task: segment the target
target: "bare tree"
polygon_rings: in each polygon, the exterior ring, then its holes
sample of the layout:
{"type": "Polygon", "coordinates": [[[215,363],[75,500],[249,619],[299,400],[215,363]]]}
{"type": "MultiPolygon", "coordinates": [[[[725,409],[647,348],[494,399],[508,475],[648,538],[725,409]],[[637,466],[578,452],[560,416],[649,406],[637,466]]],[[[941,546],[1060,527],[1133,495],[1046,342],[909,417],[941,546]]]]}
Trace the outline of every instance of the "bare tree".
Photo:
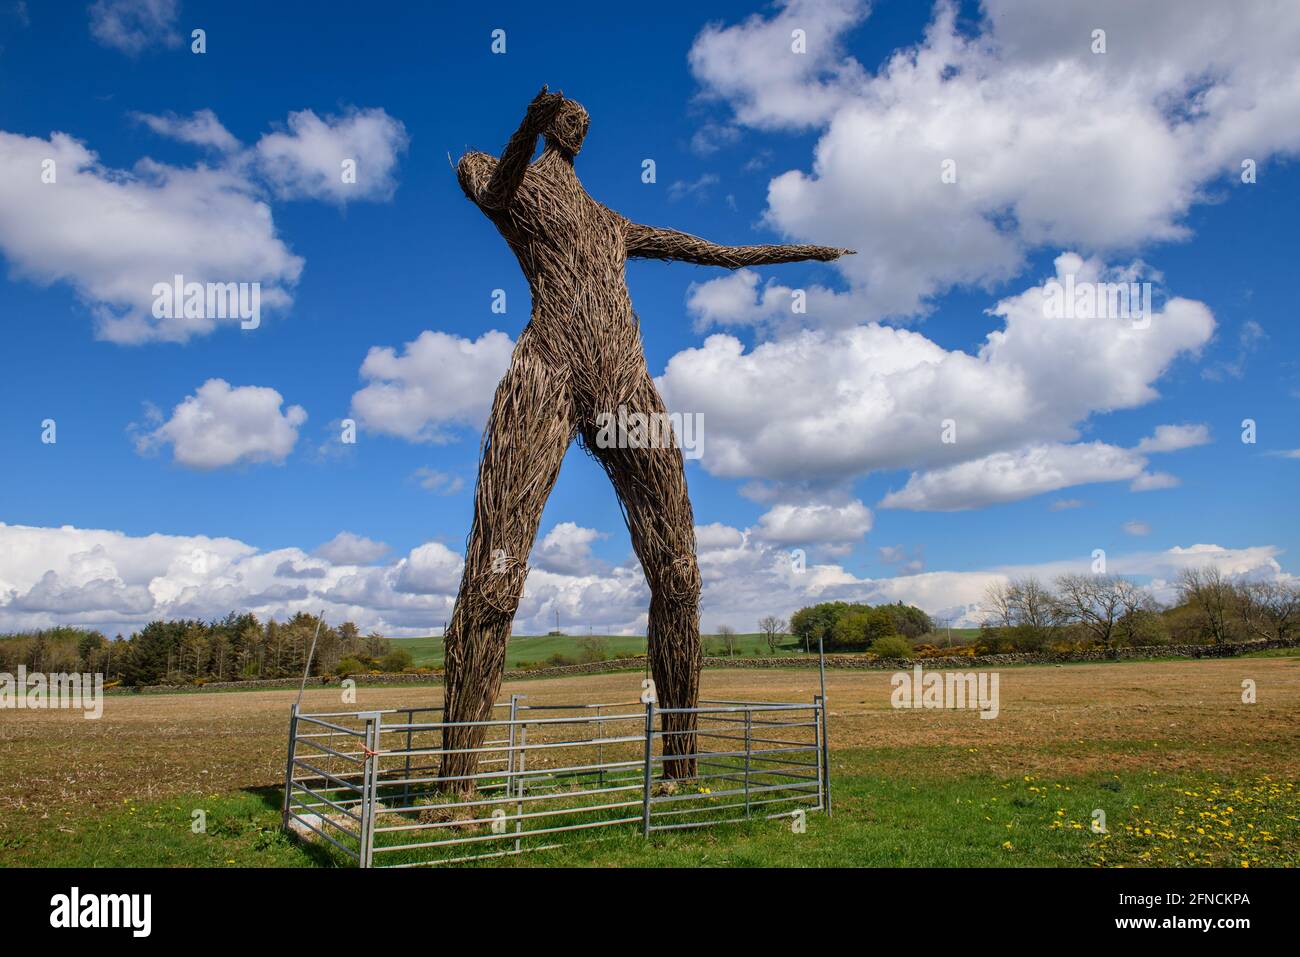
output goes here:
{"type": "Polygon", "coordinates": [[[758,624],[770,654],[777,654],[781,638],[785,635],[787,626],[785,620],[772,616],[766,616],[760,620],[758,624]]]}
{"type": "Polygon", "coordinates": [[[1012,595],[1012,583],[1008,580],[996,580],[989,583],[985,590],[981,610],[986,616],[986,624],[991,626],[1012,627],[1015,622],[1014,602],[1012,595]]]}
{"type": "Polygon", "coordinates": [[[1045,641],[1059,624],[1061,617],[1060,606],[1054,594],[1038,579],[1032,575],[1009,582],[1008,597],[1015,623],[1025,630],[1036,644],[1045,641]]]}
{"type": "Polygon", "coordinates": [[[1239,588],[1240,612],[1243,623],[1249,632],[1262,638],[1284,640],[1290,636],[1300,622],[1300,582],[1253,581],[1245,583],[1239,588]]]}
{"type": "Polygon", "coordinates": [[[717,625],[716,635],[723,654],[729,657],[735,655],[738,650],[738,641],[735,629],[727,625],[717,625]]]}
{"type": "Polygon", "coordinates": [[[1229,617],[1234,604],[1235,588],[1216,566],[1205,566],[1200,568],[1186,568],[1180,574],[1178,587],[1181,601],[1191,606],[1198,614],[1202,633],[1207,634],[1215,645],[1224,643],[1229,635],[1229,617]]]}
{"type": "Polygon", "coordinates": [[[1117,578],[1115,584],[1121,608],[1121,615],[1117,623],[1120,634],[1128,645],[1139,645],[1144,621],[1157,610],[1158,604],[1148,590],[1126,578],[1117,578]]]}
{"type": "Polygon", "coordinates": [[[1096,642],[1110,648],[1115,635],[1116,624],[1123,610],[1122,593],[1125,586],[1121,584],[1124,580],[1116,576],[1089,574],[1066,574],[1056,580],[1058,608],[1062,618],[1078,623],[1096,642]]]}

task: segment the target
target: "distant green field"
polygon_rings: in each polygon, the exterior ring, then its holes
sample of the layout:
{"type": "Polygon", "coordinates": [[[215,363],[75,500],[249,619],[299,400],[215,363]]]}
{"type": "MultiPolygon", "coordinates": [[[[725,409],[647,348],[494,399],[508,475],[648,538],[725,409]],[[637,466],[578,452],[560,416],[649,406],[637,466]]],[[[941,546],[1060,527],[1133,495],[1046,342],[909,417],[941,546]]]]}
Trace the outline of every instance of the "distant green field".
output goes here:
{"type": "MultiPolygon", "coordinates": [[[[548,636],[512,636],[508,644],[506,662],[508,668],[517,668],[524,664],[539,664],[558,654],[577,661],[583,653],[582,636],[548,636]]],[[[426,636],[417,638],[390,638],[393,649],[407,649],[412,655],[417,666],[442,667],[444,658],[442,637],[426,636]]],[[[604,639],[606,656],[615,658],[644,655],[646,651],[646,640],[644,636],[598,636],[604,639]]],[[[736,636],[737,654],[750,656],[769,653],[762,635],[755,633],[736,636]]],[[[785,637],[777,653],[783,655],[803,654],[802,647],[795,638],[785,637]]],[[[715,638],[705,634],[705,654],[723,654],[715,638]]]]}
{"type": "MultiPolygon", "coordinates": [[[[575,635],[547,636],[512,636],[508,645],[506,663],[508,668],[517,668],[524,664],[540,664],[557,654],[577,661],[583,654],[582,636],[575,635]]],[[[442,637],[427,636],[415,638],[390,638],[393,647],[410,651],[416,666],[442,668],[444,658],[442,637]]],[[[604,639],[606,656],[615,658],[644,655],[646,651],[645,636],[598,636],[604,639]]],[[[769,655],[766,643],[761,633],[736,634],[737,654],[745,656],[769,655]]],[[[800,655],[804,653],[802,644],[795,637],[785,636],[777,651],[777,655],[800,655]]],[[[978,628],[952,628],[951,633],[953,644],[959,644],[978,634],[978,628]]],[[[705,655],[723,655],[721,645],[715,636],[703,635],[705,655]]],[[[930,637],[930,642],[941,645],[945,643],[948,636],[945,630],[930,637]]]]}

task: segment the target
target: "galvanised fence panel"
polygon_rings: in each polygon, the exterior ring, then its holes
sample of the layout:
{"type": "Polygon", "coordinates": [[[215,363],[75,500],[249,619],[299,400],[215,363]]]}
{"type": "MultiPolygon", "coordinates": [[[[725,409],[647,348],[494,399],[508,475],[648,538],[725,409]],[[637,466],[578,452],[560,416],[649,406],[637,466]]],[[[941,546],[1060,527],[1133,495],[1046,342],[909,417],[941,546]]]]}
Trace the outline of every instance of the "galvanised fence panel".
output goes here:
{"type": "Polygon", "coordinates": [[[695,715],[695,776],[673,778],[665,774],[664,737],[692,732],[663,730],[663,710],[641,702],[529,705],[521,694],[495,706],[488,721],[447,723],[440,707],[304,714],[295,706],[291,714],[283,825],[306,838],[323,840],[347,861],[362,866],[413,867],[488,859],[558,847],[622,831],[656,832],[829,810],[825,700],[819,695],[811,703],[711,702],[666,713],[695,715]],[[485,739],[473,751],[479,759],[474,773],[452,777],[441,776],[445,728],[483,726],[485,739]]]}

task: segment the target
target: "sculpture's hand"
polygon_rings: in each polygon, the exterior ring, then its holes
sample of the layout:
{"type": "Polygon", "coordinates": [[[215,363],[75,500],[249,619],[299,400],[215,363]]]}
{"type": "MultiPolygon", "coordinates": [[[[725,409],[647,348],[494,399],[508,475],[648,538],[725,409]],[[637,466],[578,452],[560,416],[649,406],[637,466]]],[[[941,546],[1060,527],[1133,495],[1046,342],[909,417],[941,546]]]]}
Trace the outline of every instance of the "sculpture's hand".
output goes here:
{"type": "Polygon", "coordinates": [[[856,251],[851,249],[844,248],[822,247],[815,247],[817,251],[811,258],[820,261],[829,262],[846,255],[856,255],[856,251]]]}
{"type": "Polygon", "coordinates": [[[543,85],[539,93],[529,104],[526,114],[526,122],[529,127],[539,133],[545,131],[555,117],[564,101],[563,93],[549,93],[547,85],[543,85]]]}
{"type": "Polygon", "coordinates": [[[537,139],[553,121],[564,101],[562,93],[548,93],[548,88],[544,85],[528,107],[523,121],[506,145],[486,187],[476,194],[476,202],[489,209],[502,209],[509,205],[523,178],[536,145],[537,139]]]}

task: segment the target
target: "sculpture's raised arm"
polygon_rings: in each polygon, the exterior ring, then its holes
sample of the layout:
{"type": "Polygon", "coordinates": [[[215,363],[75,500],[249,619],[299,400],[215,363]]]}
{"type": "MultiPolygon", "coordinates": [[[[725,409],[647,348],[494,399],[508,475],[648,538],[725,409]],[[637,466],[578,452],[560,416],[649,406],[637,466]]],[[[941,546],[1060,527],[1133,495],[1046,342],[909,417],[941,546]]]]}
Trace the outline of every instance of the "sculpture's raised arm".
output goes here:
{"type": "Polygon", "coordinates": [[[628,258],[673,260],[731,268],[787,263],[811,260],[830,261],[845,255],[854,255],[854,250],[805,244],[725,246],[680,231],[638,224],[628,221],[624,228],[628,258]]]}
{"type": "Polygon", "coordinates": [[[524,176],[536,146],[538,136],[543,133],[563,103],[563,95],[559,93],[549,93],[545,85],[529,105],[523,121],[506,145],[489,181],[477,199],[483,206],[493,209],[502,209],[509,205],[524,176]]]}

